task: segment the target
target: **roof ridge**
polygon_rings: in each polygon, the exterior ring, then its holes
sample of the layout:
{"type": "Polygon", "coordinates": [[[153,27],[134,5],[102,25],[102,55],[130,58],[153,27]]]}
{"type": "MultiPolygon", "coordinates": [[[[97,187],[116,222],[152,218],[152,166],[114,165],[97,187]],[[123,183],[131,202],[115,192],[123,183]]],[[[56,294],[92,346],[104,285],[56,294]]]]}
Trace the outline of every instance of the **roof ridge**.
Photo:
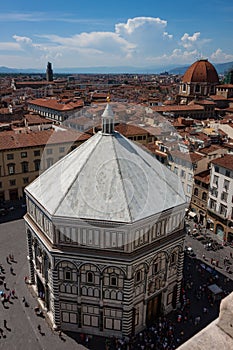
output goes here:
{"type": "MultiPolygon", "coordinates": [[[[128,204],[128,200],[125,187],[124,181],[121,170],[119,159],[117,155],[115,143],[116,135],[114,132],[112,139],[113,146],[114,152],[116,156],[116,161],[118,166],[120,178],[121,180],[123,191],[127,205],[127,210],[129,215],[130,221],[131,222],[133,221],[132,218],[131,212],[128,204]]],[[[120,133],[119,135],[121,135],[123,137],[120,133]]]]}
{"type": "MultiPolygon", "coordinates": [[[[70,185],[67,189],[65,193],[58,202],[57,206],[56,207],[53,212],[54,216],[55,215],[61,203],[62,202],[69,191],[70,189],[73,185],[77,178],[87,162],[88,162],[89,157],[86,157],[86,159],[81,168],[80,168],[78,173],[76,173],[75,178],[74,176],[73,181],[71,181],[70,185]]],[[[90,156],[91,154],[95,149],[98,143],[100,142],[101,138],[100,136],[99,139],[93,148],[89,155],[90,156]]],[[[87,146],[86,142],[82,144],[78,147],[78,148],[83,145],[87,146]]],[[[61,159],[61,161],[64,160],[65,157],[61,159]]],[[[91,140],[91,138],[88,140],[87,141],[91,140]]],[[[69,154],[68,152],[67,157],[69,154]]],[[[75,148],[74,152],[76,150],[75,148]]],[[[96,135],[98,135],[97,133],[96,135]]]]}

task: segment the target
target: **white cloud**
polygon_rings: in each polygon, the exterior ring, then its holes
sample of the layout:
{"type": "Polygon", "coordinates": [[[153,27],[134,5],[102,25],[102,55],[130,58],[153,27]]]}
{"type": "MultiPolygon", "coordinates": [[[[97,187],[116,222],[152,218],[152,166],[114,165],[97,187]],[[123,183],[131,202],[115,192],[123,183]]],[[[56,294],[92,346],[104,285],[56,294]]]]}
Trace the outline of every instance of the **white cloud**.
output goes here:
{"type": "Polygon", "coordinates": [[[92,32],[90,33],[83,33],[75,35],[71,37],[63,37],[55,35],[48,35],[40,36],[41,38],[45,38],[50,40],[50,42],[69,48],[80,50],[80,48],[87,48],[97,50],[100,52],[111,52],[118,51],[126,52],[131,49],[135,48],[135,45],[122,38],[115,33],[109,32],[92,32]]]}
{"type": "Polygon", "coordinates": [[[17,41],[15,42],[27,44],[31,45],[32,44],[32,40],[30,38],[23,36],[13,35],[13,39],[14,39],[17,41]]]}
{"type": "Polygon", "coordinates": [[[166,27],[167,21],[159,19],[161,18],[145,17],[136,17],[132,19],[128,19],[126,23],[119,23],[115,25],[115,32],[121,36],[125,36],[132,35],[136,30],[140,29],[146,25],[150,25],[151,27],[158,28],[162,28],[166,27]]]}
{"type": "Polygon", "coordinates": [[[230,54],[224,53],[219,47],[216,51],[211,54],[210,59],[217,63],[220,63],[224,61],[224,62],[231,61],[233,60],[233,54],[230,54]]]}
{"type": "Polygon", "coordinates": [[[19,44],[18,43],[8,42],[0,42],[0,50],[2,51],[6,51],[4,50],[8,51],[21,50],[21,48],[19,44]]]}
{"type": "Polygon", "coordinates": [[[166,38],[171,39],[173,38],[173,35],[172,34],[168,34],[168,32],[163,32],[163,36],[166,38]]]}
{"type": "Polygon", "coordinates": [[[200,38],[200,34],[202,33],[199,32],[194,33],[191,37],[188,33],[186,33],[184,34],[181,39],[181,42],[184,48],[190,48],[192,47],[194,43],[196,43],[199,38],[200,38]]]}
{"type": "Polygon", "coordinates": [[[145,67],[149,65],[153,65],[160,66],[165,64],[185,64],[193,62],[201,53],[215,61],[232,60],[232,55],[226,54],[219,48],[213,54],[208,47],[211,39],[203,38],[199,31],[192,34],[185,33],[178,37],[175,32],[170,31],[167,21],[159,18],[149,17],[136,17],[129,19],[123,23],[116,23],[114,31],[98,31],[82,32],[69,36],[63,36],[55,34],[36,34],[30,37],[27,35],[13,35],[14,42],[0,42],[0,49],[2,54],[8,50],[21,52],[22,59],[16,61],[16,65],[19,64],[23,69],[30,58],[32,68],[36,63],[38,68],[45,64],[45,60],[51,60],[55,66],[66,67],[109,66],[115,66],[128,65],[145,67]],[[27,61],[23,59],[27,55],[27,61]]]}

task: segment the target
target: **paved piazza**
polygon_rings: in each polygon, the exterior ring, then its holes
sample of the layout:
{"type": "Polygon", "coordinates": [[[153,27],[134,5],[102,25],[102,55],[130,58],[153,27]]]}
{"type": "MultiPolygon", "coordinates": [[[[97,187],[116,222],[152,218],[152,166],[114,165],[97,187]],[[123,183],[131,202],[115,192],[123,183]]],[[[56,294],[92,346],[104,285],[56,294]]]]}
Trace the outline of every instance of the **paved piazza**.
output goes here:
{"type": "Polygon", "coordinates": [[[17,299],[10,299],[10,302],[5,302],[5,308],[2,302],[0,306],[1,310],[0,327],[4,333],[0,340],[0,348],[7,350],[31,350],[48,349],[52,348],[57,350],[62,349],[73,349],[80,350],[85,348],[74,340],[64,335],[63,340],[59,338],[58,333],[51,330],[46,320],[36,315],[34,309],[37,305],[36,301],[33,297],[24,281],[24,277],[28,275],[28,267],[26,255],[26,244],[24,220],[19,220],[0,224],[0,262],[5,270],[5,274],[0,275],[5,276],[6,286],[9,290],[5,290],[3,284],[0,285],[0,289],[8,295],[11,290],[15,289],[17,299]],[[8,264],[6,258],[9,254],[13,254],[15,262],[8,264]],[[22,300],[24,296],[30,307],[25,307],[22,300]],[[7,320],[7,330],[4,326],[4,320],[7,320]],[[38,326],[41,325],[41,334],[39,333],[38,326]],[[13,267],[13,275],[9,267],[13,267]]]}

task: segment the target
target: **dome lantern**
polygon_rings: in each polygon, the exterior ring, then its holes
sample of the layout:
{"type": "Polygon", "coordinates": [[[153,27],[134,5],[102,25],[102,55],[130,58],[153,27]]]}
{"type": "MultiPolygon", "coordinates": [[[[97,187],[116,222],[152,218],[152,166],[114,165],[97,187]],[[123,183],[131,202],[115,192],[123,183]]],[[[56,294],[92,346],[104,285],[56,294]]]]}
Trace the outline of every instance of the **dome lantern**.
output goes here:
{"type": "Polygon", "coordinates": [[[112,134],[114,131],[114,114],[111,107],[109,103],[107,103],[107,105],[102,115],[102,133],[107,134],[112,134]]]}

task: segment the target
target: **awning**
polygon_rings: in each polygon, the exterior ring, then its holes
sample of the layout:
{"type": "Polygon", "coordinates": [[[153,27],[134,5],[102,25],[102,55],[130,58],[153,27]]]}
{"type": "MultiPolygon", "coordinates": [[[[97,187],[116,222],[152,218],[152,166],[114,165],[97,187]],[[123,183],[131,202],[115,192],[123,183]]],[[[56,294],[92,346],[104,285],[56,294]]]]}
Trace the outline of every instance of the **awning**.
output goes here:
{"type": "Polygon", "coordinates": [[[222,293],[223,291],[218,285],[214,284],[213,284],[209,286],[208,287],[208,288],[212,293],[216,295],[222,293]]]}
{"type": "Polygon", "coordinates": [[[190,217],[194,218],[197,214],[193,212],[190,211],[188,214],[190,217]]]}

